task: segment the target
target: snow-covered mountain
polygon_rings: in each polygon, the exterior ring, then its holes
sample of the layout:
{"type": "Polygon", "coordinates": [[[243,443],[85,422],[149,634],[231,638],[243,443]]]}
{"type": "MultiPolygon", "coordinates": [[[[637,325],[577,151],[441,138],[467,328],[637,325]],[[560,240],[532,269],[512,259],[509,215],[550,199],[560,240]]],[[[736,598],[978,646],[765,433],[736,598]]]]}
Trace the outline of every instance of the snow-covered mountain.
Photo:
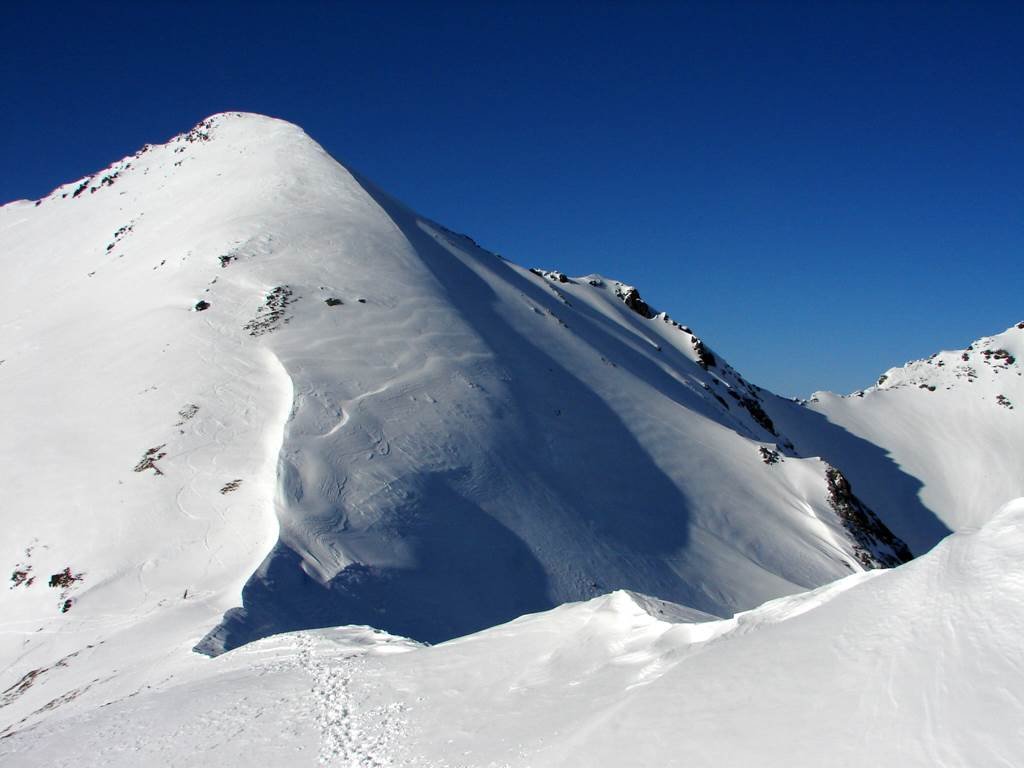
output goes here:
{"type": "Polygon", "coordinates": [[[556,610],[439,646],[456,648],[508,637],[508,654],[530,653],[529,625],[558,635],[563,618],[657,610],[724,628],[736,611],[832,583],[873,585],[865,570],[898,564],[933,547],[949,530],[982,523],[1008,499],[1022,495],[1020,410],[1024,328],[889,373],[877,388],[846,398],[820,394],[806,404],[783,400],[749,383],[689,328],[650,307],[635,287],[604,277],[518,267],[401,205],[337,163],[293,124],[254,115],[225,113],[37,200],[0,207],[0,387],[5,428],[0,434],[0,485],[4,490],[0,555],[11,569],[10,586],[0,596],[0,732],[16,750],[68,718],[89,718],[142,701],[178,702],[183,675],[207,695],[236,696],[240,688],[206,673],[251,676],[285,670],[293,639],[267,640],[204,665],[191,648],[211,656],[283,630],[367,624],[391,635],[349,629],[299,636],[307,664],[324,641],[404,649],[459,637],[539,611],[556,610]],[[247,661],[266,649],[269,668],[247,661]]]}
{"type": "Polygon", "coordinates": [[[797,404],[777,398],[767,399],[765,408],[806,454],[821,455],[842,468],[863,500],[884,514],[885,523],[917,553],[926,551],[952,530],[982,525],[994,510],[1024,490],[1024,426],[1020,404],[1024,403],[1024,325],[1023,321],[998,334],[977,340],[965,350],[945,351],[885,372],[873,387],[846,397],[817,392],[808,403],[797,404]]]}

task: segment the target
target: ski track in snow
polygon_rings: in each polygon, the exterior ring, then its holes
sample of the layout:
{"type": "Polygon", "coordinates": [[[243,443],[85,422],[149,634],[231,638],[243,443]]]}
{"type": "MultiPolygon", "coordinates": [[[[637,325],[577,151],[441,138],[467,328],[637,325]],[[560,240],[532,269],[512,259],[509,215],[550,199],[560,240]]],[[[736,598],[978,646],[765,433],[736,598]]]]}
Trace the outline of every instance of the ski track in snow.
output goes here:
{"type": "Polygon", "coordinates": [[[319,658],[309,635],[301,634],[298,641],[298,656],[300,667],[311,677],[315,706],[315,720],[320,736],[319,765],[343,768],[387,768],[397,765],[413,765],[408,762],[394,763],[394,754],[405,733],[404,705],[395,703],[369,708],[364,705],[366,695],[354,692],[366,687],[364,658],[356,654],[324,661],[319,658]]]}
{"type": "MultiPolygon", "coordinates": [[[[382,695],[381,670],[362,652],[322,657],[313,634],[304,632],[297,635],[296,646],[298,668],[310,678],[314,707],[313,717],[319,736],[318,764],[330,768],[512,768],[510,763],[490,760],[485,764],[428,758],[416,754],[416,745],[409,742],[409,706],[403,702],[390,700],[388,695],[382,695]]],[[[529,763],[520,763],[524,768],[528,768],[529,763]]]]}

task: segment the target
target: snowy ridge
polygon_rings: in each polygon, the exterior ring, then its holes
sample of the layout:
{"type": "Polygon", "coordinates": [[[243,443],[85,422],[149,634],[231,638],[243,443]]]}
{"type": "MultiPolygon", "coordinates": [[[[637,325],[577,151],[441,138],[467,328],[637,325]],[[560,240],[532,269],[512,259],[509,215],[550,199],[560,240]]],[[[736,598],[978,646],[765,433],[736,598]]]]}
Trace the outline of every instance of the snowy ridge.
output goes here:
{"type": "MultiPolygon", "coordinates": [[[[1024,321],[999,334],[979,339],[963,350],[939,352],[926,359],[913,361],[899,368],[890,369],[879,377],[878,384],[865,392],[913,386],[933,392],[940,388],[948,390],[988,380],[997,384],[1000,379],[1006,381],[1010,387],[1018,385],[1011,380],[1013,376],[1021,377],[1023,368],[1018,361],[1024,350],[1024,321]]],[[[1012,409],[1012,405],[1005,396],[1001,401],[997,395],[996,404],[1012,409]]],[[[987,397],[988,391],[978,393],[982,398],[987,397]]]]}
{"type": "MultiPolygon", "coordinates": [[[[961,418],[962,393],[906,387],[798,406],[751,385],[692,330],[646,304],[637,288],[608,278],[520,268],[402,205],[334,161],[298,127],[270,118],[235,113],[214,116],[163,145],[154,145],[37,200],[0,207],[0,385],[6,429],[0,435],[0,483],[6,491],[0,557],[11,568],[10,586],[0,592],[0,732],[7,740],[178,684],[186,674],[203,690],[211,661],[193,658],[192,648],[214,655],[283,631],[341,625],[376,626],[375,639],[404,635],[431,644],[464,636],[568,603],[596,604],[655,628],[696,617],[727,616],[910,556],[926,551],[964,515],[1020,494],[1018,411],[983,400],[999,414],[963,426],[970,438],[959,453],[940,424],[961,418]],[[971,499],[948,465],[954,459],[986,481],[971,499]]],[[[998,385],[1020,381],[1006,357],[999,357],[998,385]]],[[[320,668],[321,688],[342,684],[320,668]]],[[[356,739],[337,732],[334,751],[356,739]]]]}
{"type": "Polygon", "coordinates": [[[170,764],[248,765],[256,753],[264,765],[326,764],[403,766],[718,765],[865,765],[884,752],[888,760],[907,766],[1012,764],[1024,746],[1018,723],[1024,712],[1019,690],[1024,658],[1018,639],[1024,626],[1018,606],[1024,597],[1024,498],[1003,506],[980,530],[953,535],[933,551],[900,568],[859,573],[811,592],[778,599],[724,621],[678,609],[667,619],[643,596],[621,591],[536,614],[434,647],[421,647],[366,628],[351,627],[275,636],[209,661],[185,657],[175,679],[101,709],[78,711],[0,742],[6,754],[23,766],[48,765],[61,758],[82,766],[119,766],[172,756],[170,764]]]}
{"type": "Polygon", "coordinates": [[[885,372],[874,387],[845,397],[819,392],[808,402],[800,405],[772,396],[765,407],[803,455],[819,455],[841,468],[859,495],[916,554],[927,550],[951,531],[981,525],[1005,499],[1024,495],[1024,425],[1017,403],[1024,402],[1024,323],[1019,323],[999,334],[979,339],[964,350],[945,351],[885,372]]]}

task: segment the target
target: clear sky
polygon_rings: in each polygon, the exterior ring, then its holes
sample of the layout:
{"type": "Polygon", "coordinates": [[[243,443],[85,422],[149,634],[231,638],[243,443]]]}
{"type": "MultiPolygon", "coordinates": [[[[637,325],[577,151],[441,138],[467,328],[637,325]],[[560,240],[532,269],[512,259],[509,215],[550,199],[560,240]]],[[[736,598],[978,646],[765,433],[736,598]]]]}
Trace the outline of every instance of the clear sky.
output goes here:
{"type": "Polygon", "coordinates": [[[522,264],[585,274],[595,271],[636,284],[649,302],[691,326],[750,379],[784,395],[806,395],[817,388],[847,392],[870,384],[883,369],[1024,321],[1024,3],[967,2],[447,3],[273,3],[249,2],[5,3],[0,61],[0,199],[33,198],[225,109],[261,112],[297,122],[337,158],[425,214],[522,264]]]}

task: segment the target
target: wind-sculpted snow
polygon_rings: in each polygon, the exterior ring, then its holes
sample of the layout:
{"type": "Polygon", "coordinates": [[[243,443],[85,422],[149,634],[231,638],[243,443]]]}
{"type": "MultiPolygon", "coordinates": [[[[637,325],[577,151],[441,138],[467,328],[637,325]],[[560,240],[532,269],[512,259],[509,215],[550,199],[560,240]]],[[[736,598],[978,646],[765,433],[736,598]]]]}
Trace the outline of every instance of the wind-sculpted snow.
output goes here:
{"type": "MultiPolygon", "coordinates": [[[[787,522],[770,519],[793,503],[763,491],[766,478],[752,444],[737,436],[770,436],[749,409],[711,406],[708,380],[738,404],[758,396],[723,360],[720,373],[707,376],[691,333],[647,313],[624,312],[636,290],[530,275],[415,215],[362,181],[370,231],[396,226],[402,237],[386,243],[390,260],[374,260],[373,283],[359,289],[366,304],[336,326],[318,326],[311,345],[309,325],[271,340],[298,392],[280,460],[282,540],[243,593],[243,605],[198,647],[211,654],[272,632],[341,623],[367,623],[432,643],[611,588],[632,587],[723,614],[767,595],[758,576],[730,586],[707,575],[719,557],[735,562],[733,534],[691,543],[691,532],[710,512],[716,529],[730,516],[749,520],[773,545],[755,544],[748,563],[794,586],[814,584],[852,569],[856,546],[841,533],[789,539],[787,522]],[[720,442],[720,456],[699,456],[684,446],[720,442]],[[728,492],[707,482],[708,475],[733,481],[728,492]]],[[[340,246],[331,268],[350,276],[366,271],[364,251],[340,246]]],[[[823,469],[795,462],[777,473],[787,480],[823,469]]],[[[837,521],[820,498],[810,498],[821,520],[837,521]]]]}
{"type": "MultiPolygon", "coordinates": [[[[0,712],[0,732],[15,735],[79,706],[97,706],[160,685],[192,647],[213,655],[280,631],[361,623],[434,644],[558,605],[626,588],[722,617],[906,556],[885,525],[894,519],[916,554],[935,542],[941,524],[922,498],[948,480],[891,459],[873,442],[803,406],[784,404],[744,379],[707,340],[644,301],[638,288],[608,278],[522,269],[401,205],[341,166],[297,127],[268,117],[217,114],[164,145],[152,146],[40,199],[0,207],[0,385],[5,429],[0,431],[1,557],[11,570],[11,588],[0,592],[0,688],[21,691],[0,712]],[[837,509],[825,460],[843,472],[860,500],[837,509]],[[895,481],[896,495],[879,492],[879,478],[895,481]]],[[[988,403],[1006,420],[1021,413],[994,398],[1022,399],[1008,386],[988,403]]],[[[938,432],[922,417],[912,424],[924,445],[938,432]]],[[[1012,363],[996,349],[989,355],[1003,382],[1012,363]]],[[[1012,489],[1019,475],[995,478],[992,489],[1012,489]]],[[[992,450],[1015,451],[1017,436],[992,450]]],[[[916,387],[914,397],[942,396],[916,387]]]]}
{"type": "Polygon", "coordinates": [[[362,766],[596,766],[864,766],[884,762],[907,767],[1014,765],[1023,751],[1024,651],[1019,641],[1024,625],[1024,498],[1000,509],[980,530],[955,534],[918,559],[897,569],[862,572],[809,592],[785,597],[725,620],[623,590],[520,619],[429,648],[359,626],[304,632],[262,640],[209,661],[184,654],[169,679],[135,695],[95,709],[79,705],[63,718],[0,741],[0,753],[16,765],[132,766],[155,760],[167,765],[362,766]]]}

